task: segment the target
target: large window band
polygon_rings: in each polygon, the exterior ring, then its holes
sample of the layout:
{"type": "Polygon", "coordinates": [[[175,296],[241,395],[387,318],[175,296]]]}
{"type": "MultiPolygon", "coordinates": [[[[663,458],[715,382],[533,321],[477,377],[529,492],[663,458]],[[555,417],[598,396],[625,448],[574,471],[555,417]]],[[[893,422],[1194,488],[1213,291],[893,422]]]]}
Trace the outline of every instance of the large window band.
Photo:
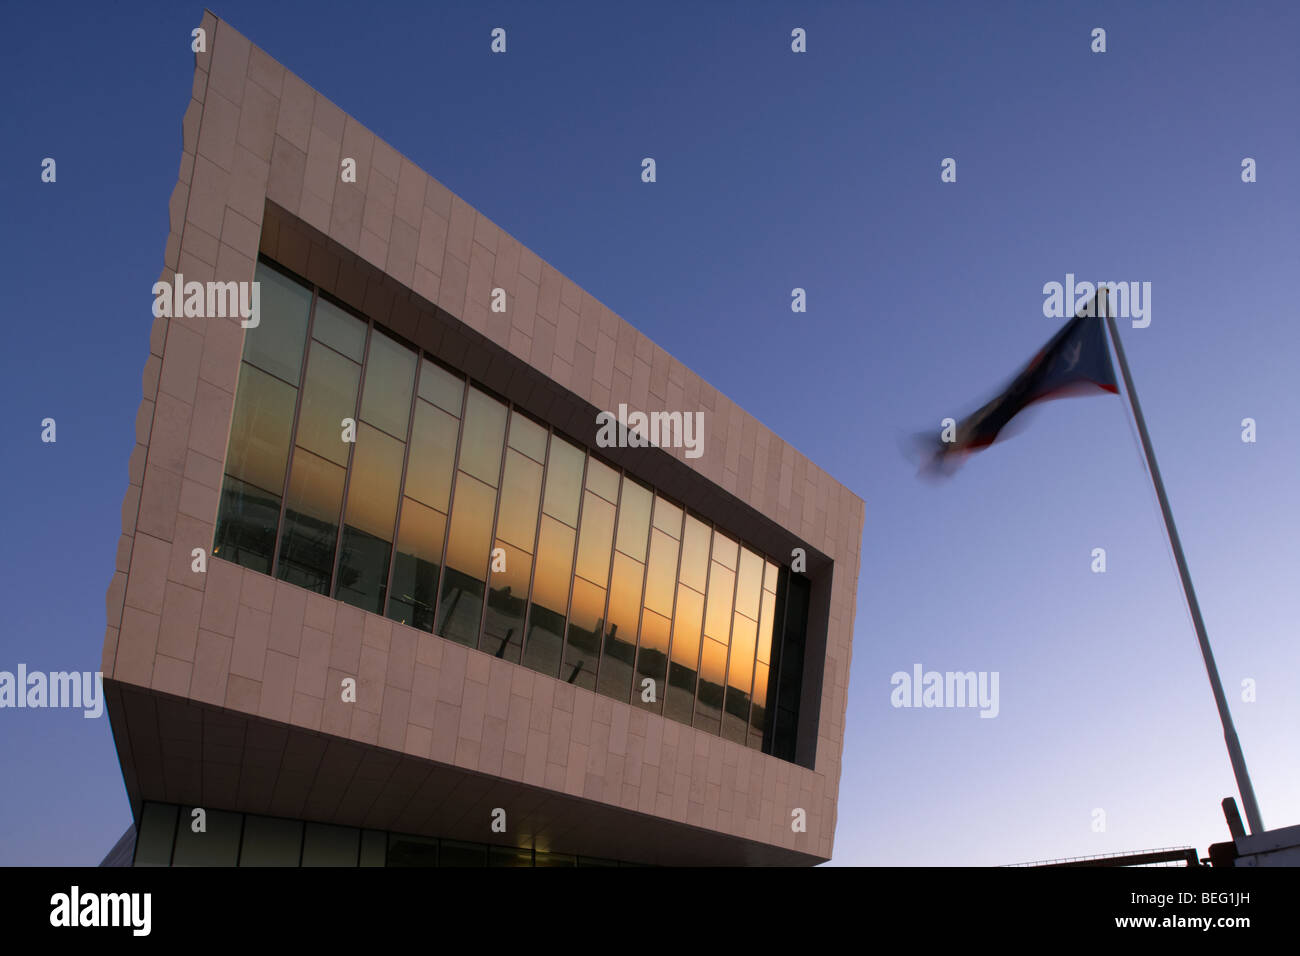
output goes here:
{"type": "Polygon", "coordinates": [[[571,441],[329,299],[326,294],[262,259],[256,268],[263,302],[261,324],[246,331],[213,549],[223,559],[765,752],[792,760],[808,606],[806,581],[571,441]]]}

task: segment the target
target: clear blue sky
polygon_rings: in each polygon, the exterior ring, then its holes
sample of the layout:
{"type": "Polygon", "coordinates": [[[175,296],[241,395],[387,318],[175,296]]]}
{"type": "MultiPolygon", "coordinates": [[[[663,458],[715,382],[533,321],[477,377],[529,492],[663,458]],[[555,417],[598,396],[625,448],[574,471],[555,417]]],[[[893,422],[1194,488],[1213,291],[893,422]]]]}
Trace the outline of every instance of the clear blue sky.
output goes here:
{"type": "MultiPolygon", "coordinates": [[[[1300,527],[1296,283],[1300,270],[1300,9],[1294,3],[854,4],[273,4],[231,0],[213,11],[695,370],[867,501],[835,860],[844,864],[995,864],[1227,839],[1218,801],[1235,790],[1210,692],[1149,481],[1121,398],[1105,395],[1044,405],[1025,432],[980,454],[946,485],[917,482],[897,439],[982,403],[1063,323],[1042,316],[1042,284],[1066,278],[1152,282],[1152,324],[1122,331],[1264,817],[1269,826],[1300,824],[1300,527]],[[1000,672],[1000,715],[890,707],[890,674],[913,667],[1000,672]],[[489,30],[507,28],[508,54],[489,54],[489,30]],[[639,182],[642,157],[658,160],[658,183],[639,182]],[[794,286],[808,290],[807,315],[789,311],[794,286]],[[1109,571],[1090,573],[1092,548],[1107,548],[1109,571]],[[1242,157],[1258,160],[1258,183],[1241,183],[1242,157]],[[808,53],[789,52],[794,26],[807,29],[808,53]],[[958,182],[940,183],[942,158],[958,160],[958,182]],[[1108,52],[1090,53],[1091,29],[1106,28],[1108,52]],[[1242,418],[1258,420],[1258,442],[1240,441],[1242,418]],[[1257,680],[1257,702],[1240,702],[1241,679],[1257,680]],[[1106,832],[1092,832],[1093,808],[1106,810],[1106,832]]],[[[160,272],[194,61],[188,44],[200,4],[10,4],[0,31],[3,393],[9,433],[0,477],[7,545],[0,585],[0,670],[97,668],[150,323],[150,287],[160,272]],[[58,444],[40,443],[40,420],[57,419],[58,444]],[[57,159],[58,183],[40,183],[40,161],[57,159]]],[[[97,863],[130,819],[109,723],[66,711],[0,710],[0,863],[97,863]]]]}

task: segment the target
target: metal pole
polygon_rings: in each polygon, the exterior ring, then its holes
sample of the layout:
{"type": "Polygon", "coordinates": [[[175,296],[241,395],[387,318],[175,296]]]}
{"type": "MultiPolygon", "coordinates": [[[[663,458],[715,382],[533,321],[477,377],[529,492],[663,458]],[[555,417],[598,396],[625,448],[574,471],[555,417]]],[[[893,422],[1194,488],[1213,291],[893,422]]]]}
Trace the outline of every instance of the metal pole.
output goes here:
{"type": "Polygon", "coordinates": [[[1098,308],[1105,317],[1155,488],[1207,672],[1223,728],[1225,741],[1252,836],[1262,832],[1264,828],[1239,742],[1224,693],[1178,534],[1117,328],[1106,297],[1107,289],[1099,289],[1097,295],[1098,308]]]}

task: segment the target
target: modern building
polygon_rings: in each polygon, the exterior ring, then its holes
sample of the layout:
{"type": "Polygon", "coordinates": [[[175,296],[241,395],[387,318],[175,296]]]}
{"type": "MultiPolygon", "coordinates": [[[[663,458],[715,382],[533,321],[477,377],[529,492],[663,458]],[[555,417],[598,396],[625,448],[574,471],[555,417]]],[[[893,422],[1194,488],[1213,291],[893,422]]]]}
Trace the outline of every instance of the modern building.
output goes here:
{"type": "Polygon", "coordinates": [[[138,864],[814,864],[832,857],[864,503],[656,345],[209,12],[196,65],[136,428],[102,659],[109,713],[137,833],[113,852],[138,864]],[[598,415],[623,406],[633,427],[612,445],[598,415]]]}

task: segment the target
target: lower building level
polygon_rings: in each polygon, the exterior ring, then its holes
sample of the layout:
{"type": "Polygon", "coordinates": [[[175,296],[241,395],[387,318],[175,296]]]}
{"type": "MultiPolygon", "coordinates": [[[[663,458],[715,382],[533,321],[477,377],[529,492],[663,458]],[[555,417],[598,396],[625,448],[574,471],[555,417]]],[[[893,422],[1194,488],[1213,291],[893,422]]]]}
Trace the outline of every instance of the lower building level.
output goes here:
{"type": "Polygon", "coordinates": [[[102,864],[108,866],[161,866],[386,867],[609,867],[642,865],[595,857],[541,850],[536,847],[500,845],[306,821],[153,802],[144,804],[139,832],[133,824],[102,864]]]}

